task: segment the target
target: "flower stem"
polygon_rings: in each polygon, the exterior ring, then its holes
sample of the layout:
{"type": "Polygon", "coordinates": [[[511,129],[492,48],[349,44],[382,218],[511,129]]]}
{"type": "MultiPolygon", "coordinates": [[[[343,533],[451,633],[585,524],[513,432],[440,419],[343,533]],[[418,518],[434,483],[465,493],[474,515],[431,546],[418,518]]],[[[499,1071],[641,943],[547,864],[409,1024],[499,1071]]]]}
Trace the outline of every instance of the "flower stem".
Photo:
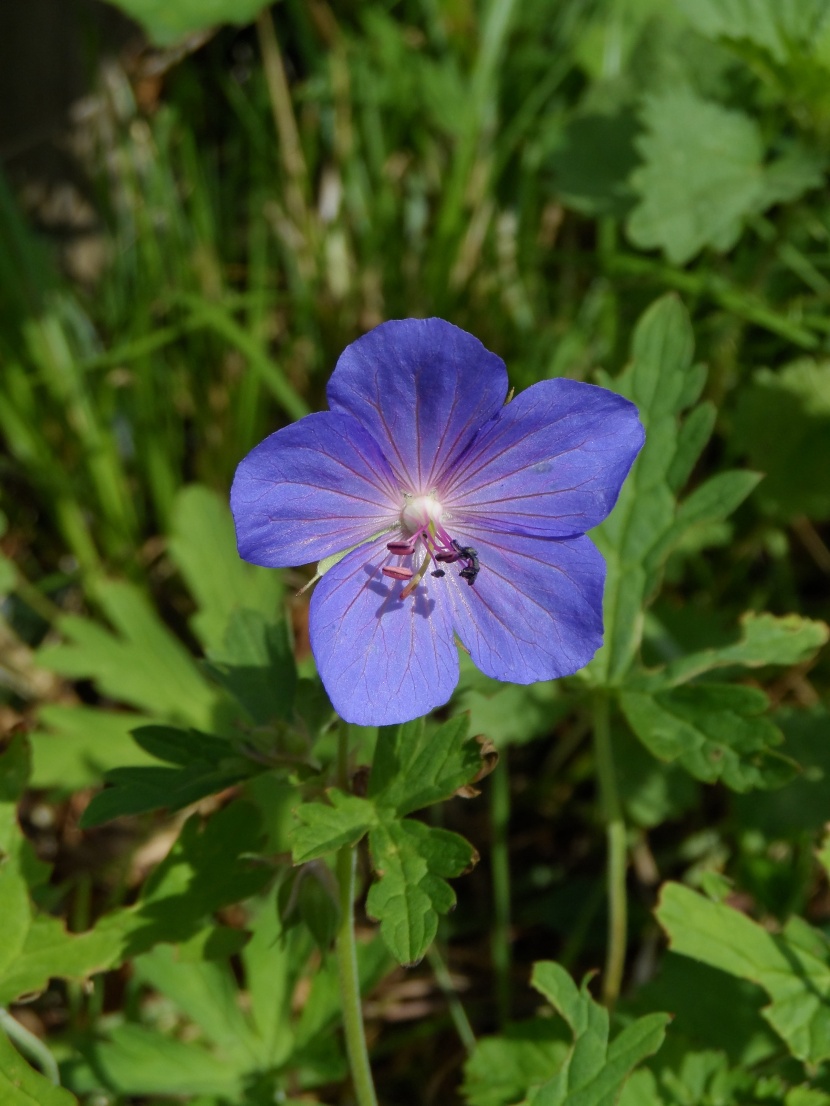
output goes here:
{"type": "Polygon", "coordinates": [[[626,868],[627,864],[626,831],[617,784],[610,733],[610,704],[606,694],[597,691],[593,701],[594,743],[601,809],[606,828],[608,847],[607,885],[608,891],[608,942],[602,990],[603,1002],[611,1008],[619,996],[624,968],[627,934],[626,868]]]}
{"type": "MultiPolygon", "coordinates": [[[[336,872],[339,889],[340,918],[335,943],[347,1052],[358,1106],[378,1106],[370,1067],[363,1020],[354,928],[354,905],[356,849],[345,845],[337,853],[336,872]]],[[[348,724],[341,721],[338,738],[337,777],[339,786],[345,791],[348,786],[348,724]]]]}
{"type": "Polygon", "coordinates": [[[491,933],[491,954],[495,973],[498,1019],[500,1027],[504,1029],[509,1019],[511,1003],[510,882],[508,839],[508,828],[510,809],[509,777],[507,767],[507,748],[501,751],[501,762],[490,778],[490,814],[492,830],[491,865],[494,915],[491,933]]]}

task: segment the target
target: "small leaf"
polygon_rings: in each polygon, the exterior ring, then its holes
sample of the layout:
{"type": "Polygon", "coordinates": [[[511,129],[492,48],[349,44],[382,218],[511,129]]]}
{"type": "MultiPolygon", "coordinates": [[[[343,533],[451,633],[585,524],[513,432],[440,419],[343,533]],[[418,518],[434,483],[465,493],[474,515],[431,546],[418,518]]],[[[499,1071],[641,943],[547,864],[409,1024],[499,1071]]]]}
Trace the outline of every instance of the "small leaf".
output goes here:
{"type": "Polygon", "coordinates": [[[796,1059],[816,1064],[830,1059],[830,949],[823,935],[797,918],[779,935],[773,934],[730,906],[713,902],[679,884],[669,883],[663,887],[656,915],[667,933],[673,950],[743,979],[757,983],[766,991],[772,1001],[762,1012],[767,1021],[785,1041],[796,1059]]]}
{"type": "Polygon", "coordinates": [[[724,667],[736,666],[750,668],[768,665],[795,665],[811,659],[828,641],[830,630],[826,623],[794,614],[780,617],[767,613],[758,614],[748,611],[741,620],[742,639],[732,645],[711,649],[688,655],[668,665],[658,677],[663,684],[676,684],[683,683],[705,672],[724,667]]]}
{"type": "Polygon", "coordinates": [[[570,976],[561,966],[552,962],[542,962],[535,965],[531,983],[544,995],[567,1022],[573,1034],[573,1046],[561,1069],[546,1082],[532,1090],[527,1099],[527,1106],[612,1106],[616,1101],[628,1076],[641,1061],[658,1050],[662,1044],[670,1015],[658,1013],[649,1014],[626,1026],[610,1044],[608,1011],[593,1001],[587,987],[587,979],[579,990],[570,976]]]}
{"type": "Polygon", "coordinates": [[[347,794],[333,787],[326,792],[329,803],[311,802],[302,804],[295,812],[298,824],[293,827],[291,834],[293,863],[302,863],[321,857],[346,845],[354,846],[377,821],[374,805],[368,800],[347,794]]]}
{"type": "Polygon", "coordinates": [[[461,787],[467,784],[477,776],[481,767],[480,748],[475,739],[467,737],[469,718],[465,715],[460,715],[437,727],[420,719],[400,726],[382,727],[379,731],[370,779],[369,796],[379,807],[388,808],[401,816],[451,797],[461,787]]]}
{"type": "Polygon", "coordinates": [[[622,691],[619,701],[625,717],[640,740],[658,759],[677,762],[698,779],[711,783],[719,780],[738,792],[780,786],[793,776],[796,765],[773,749],[784,741],[780,731],[764,713],[768,703],[765,695],[757,689],[723,684],[708,683],[654,692],[622,691]]]}
{"type": "Polygon", "coordinates": [[[367,912],[381,922],[381,933],[388,947],[400,964],[413,964],[423,957],[437,933],[438,915],[445,913],[455,905],[455,894],[445,879],[459,875],[470,866],[475,856],[472,846],[457,834],[410,820],[378,825],[370,831],[369,842],[378,881],[372,885],[367,900],[367,912]]]}
{"type": "Polygon", "coordinates": [[[0,1030],[0,1100],[4,1106],[78,1106],[78,1100],[68,1091],[55,1085],[29,1065],[16,1050],[4,1033],[0,1030]]]}

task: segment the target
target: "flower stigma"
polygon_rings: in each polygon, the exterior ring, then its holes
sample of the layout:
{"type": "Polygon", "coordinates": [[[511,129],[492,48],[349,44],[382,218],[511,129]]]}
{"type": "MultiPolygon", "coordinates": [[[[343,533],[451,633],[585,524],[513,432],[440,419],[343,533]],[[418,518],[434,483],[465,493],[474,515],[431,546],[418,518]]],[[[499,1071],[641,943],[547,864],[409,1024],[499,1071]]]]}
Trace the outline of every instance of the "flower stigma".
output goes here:
{"type": "Polygon", "coordinates": [[[439,566],[461,561],[463,566],[459,574],[469,585],[473,585],[480,569],[477,551],[470,546],[463,546],[449,535],[441,523],[444,513],[443,506],[434,494],[413,496],[406,495],[400,517],[405,538],[387,543],[387,548],[391,554],[402,558],[415,556],[419,545],[423,547],[424,557],[416,571],[404,566],[384,566],[381,573],[394,580],[407,581],[401,593],[402,600],[410,596],[429,570],[431,565],[436,565],[429,574],[439,579],[445,576],[445,570],[439,566]]]}

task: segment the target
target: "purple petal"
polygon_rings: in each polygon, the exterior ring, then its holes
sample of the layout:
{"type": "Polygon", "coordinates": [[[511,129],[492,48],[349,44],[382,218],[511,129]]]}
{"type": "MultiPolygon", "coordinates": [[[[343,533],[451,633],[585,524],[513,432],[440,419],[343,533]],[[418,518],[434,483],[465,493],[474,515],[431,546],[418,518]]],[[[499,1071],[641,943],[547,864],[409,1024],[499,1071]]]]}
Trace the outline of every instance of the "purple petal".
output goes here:
{"type": "Polygon", "coordinates": [[[448,700],[458,680],[458,657],[448,613],[437,604],[430,588],[422,583],[406,601],[399,597],[405,584],[383,577],[380,566],[399,562],[389,554],[382,539],[353,551],[323,576],[312,596],[309,615],[311,645],[322,681],[336,710],[346,721],[364,725],[384,725],[407,721],[427,713],[448,700]]]}
{"type": "Polygon", "coordinates": [[[351,413],[376,438],[401,482],[412,492],[428,492],[465,449],[479,428],[496,414],[503,405],[508,385],[505,364],[471,335],[442,319],[402,319],[382,324],[350,345],[339,359],[326,391],[331,409],[351,413]]]}
{"type": "Polygon", "coordinates": [[[622,484],[645,438],[635,405],[615,393],[595,386],[561,378],[539,382],[527,389],[501,410],[497,418],[482,430],[441,491],[444,503],[463,524],[479,522],[495,530],[562,538],[583,534],[603,520],[614,506],[622,484]]]}
{"type": "Polygon", "coordinates": [[[499,536],[499,545],[491,544],[487,537],[470,530],[463,539],[477,548],[481,568],[473,587],[450,571],[440,583],[447,584],[447,599],[453,608],[453,627],[475,663],[488,677],[523,684],[570,675],[588,663],[603,642],[602,602],[605,573],[604,559],[588,537],[560,540],[506,534],[499,536]]]}
{"type": "Polygon", "coordinates": [[[231,506],[236,525],[239,553],[246,561],[271,567],[302,565],[355,545],[398,522],[401,498],[391,471],[375,441],[352,417],[341,413],[322,412],[311,415],[269,436],[246,456],[238,466],[231,491],[231,506]]]}

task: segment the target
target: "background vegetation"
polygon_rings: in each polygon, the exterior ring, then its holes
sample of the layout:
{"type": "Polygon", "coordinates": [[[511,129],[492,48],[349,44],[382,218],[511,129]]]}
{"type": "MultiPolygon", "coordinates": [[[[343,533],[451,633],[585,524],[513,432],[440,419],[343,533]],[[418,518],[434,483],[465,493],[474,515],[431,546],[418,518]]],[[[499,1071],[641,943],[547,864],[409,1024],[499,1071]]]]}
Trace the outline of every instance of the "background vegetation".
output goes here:
{"type": "MultiPolygon", "coordinates": [[[[393,938],[397,918],[380,908],[361,921],[360,967],[375,1078],[383,1103],[630,1105],[830,1104],[830,851],[822,839],[830,813],[827,641],[830,495],[830,3],[826,0],[487,0],[285,0],[277,5],[121,0],[154,44],[89,57],[96,84],[65,130],[73,175],[47,181],[16,171],[0,182],[0,675],[0,1004],[0,1102],[49,1105],[350,1103],[330,942],[338,919],[319,808],[334,756],[333,721],[307,648],[305,573],[255,570],[237,560],[226,500],[236,462],[266,433],[323,405],[326,379],[343,346],[385,318],[440,315],[469,330],[505,359],[516,388],[556,374],[610,385],[639,402],[649,442],[615,513],[597,536],[610,565],[606,648],[584,675],[558,685],[498,686],[467,670],[451,707],[425,730],[384,734],[404,765],[390,823],[463,833],[482,856],[474,872],[430,894],[393,938]],[[574,982],[605,963],[609,840],[611,919],[628,903],[627,932],[609,938],[624,960],[580,994],[574,982]],[[481,766],[467,732],[491,739],[502,759],[475,799],[450,798],[481,766]],[[428,758],[438,745],[454,751],[442,776],[428,758]],[[447,798],[416,822],[402,815],[447,798]]],[[[352,729],[353,770],[372,762],[376,732],[352,729]]],[[[375,756],[373,803],[395,776],[375,756]]]]}

